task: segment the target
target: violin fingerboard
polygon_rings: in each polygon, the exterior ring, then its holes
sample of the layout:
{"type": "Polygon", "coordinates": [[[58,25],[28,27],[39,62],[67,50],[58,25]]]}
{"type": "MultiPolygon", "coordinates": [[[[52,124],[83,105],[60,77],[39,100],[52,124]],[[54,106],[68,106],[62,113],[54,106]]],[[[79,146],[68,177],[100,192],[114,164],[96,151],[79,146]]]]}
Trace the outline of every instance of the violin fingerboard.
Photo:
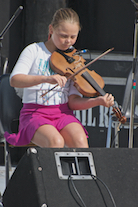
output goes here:
{"type": "Polygon", "coordinates": [[[103,96],[107,93],[97,84],[97,83],[92,77],[92,75],[91,77],[87,71],[86,71],[81,75],[93,88],[103,96]]]}

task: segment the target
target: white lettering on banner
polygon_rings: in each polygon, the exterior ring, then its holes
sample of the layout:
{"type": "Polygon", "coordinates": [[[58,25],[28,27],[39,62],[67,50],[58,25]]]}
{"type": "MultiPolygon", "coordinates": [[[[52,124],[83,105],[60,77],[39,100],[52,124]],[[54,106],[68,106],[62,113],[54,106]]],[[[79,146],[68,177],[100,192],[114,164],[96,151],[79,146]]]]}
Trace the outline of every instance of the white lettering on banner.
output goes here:
{"type": "Polygon", "coordinates": [[[76,118],[80,121],[81,121],[81,117],[80,112],[82,111],[78,110],[75,110],[77,111],[74,111],[76,118]]]}
{"type": "Polygon", "coordinates": [[[110,111],[107,107],[101,106],[99,106],[99,127],[104,127],[108,128],[109,121],[109,117],[110,111]]]}
{"type": "Polygon", "coordinates": [[[87,110],[81,110],[83,111],[77,110],[76,109],[75,114],[76,118],[80,120],[83,126],[94,126],[95,128],[96,124],[96,117],[93,118],[92,115],[92,108],[91,108],[87,110]],[[87,116],[88,114],[88,118],[87,116]]]}
{"type": "Polygon", "coordinates": [[[100,107],[99,110],[99,127],[104,127],[104,107],[100,107]]]}
{"type": "MultiPolygon", "coordinates": [[[[80,120],[83,126],[91,126],[95,127],[96,125],[96,121],[97,117],[93,117],[92,114],[93,116],[92,110],[95,110],[91,108],[87,110],[81,110],[83,111],[77,110],[76,109],[75,114],[76,118],[80,120]]],[[[104,127],[108,128],[109,120],[109,114],[112,113],[112,109],[110,108],[109,110],[108,108],[103,106],[99,106],[99,127],[104,127]]],[[[113,126],[114,128],[114,125],[113,126]]]]}
{"type": "Polygon", "coordinates": [[[93,118],[92,115],[92,108],[91,108],[89,109],[88,110],[88,119],[87,126],[96,126],[96,117],[93,118]],[[92,123],[92,121],[93,121],[93,122],[92,123]]]}

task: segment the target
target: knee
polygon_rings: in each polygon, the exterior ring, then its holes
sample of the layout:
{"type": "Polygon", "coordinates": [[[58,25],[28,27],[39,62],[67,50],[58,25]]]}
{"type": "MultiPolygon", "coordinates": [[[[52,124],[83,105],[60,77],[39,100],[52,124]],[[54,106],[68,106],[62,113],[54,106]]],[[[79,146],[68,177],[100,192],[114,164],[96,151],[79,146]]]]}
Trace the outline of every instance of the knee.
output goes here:
{"type": "Polygon", "coordinates": [[[64,141],[64,140],[61,136],[57,136],[55,137],[50,141],[49,146],[49,147],[56,148],[63,148],[65,144],[64,141]]]}
{"type": "Polygon", "coordinates": [[[88,141],[86,136],[78,136],[78,138],[76,142],[76,147],[79,148],[88,148],[88,141]]]}

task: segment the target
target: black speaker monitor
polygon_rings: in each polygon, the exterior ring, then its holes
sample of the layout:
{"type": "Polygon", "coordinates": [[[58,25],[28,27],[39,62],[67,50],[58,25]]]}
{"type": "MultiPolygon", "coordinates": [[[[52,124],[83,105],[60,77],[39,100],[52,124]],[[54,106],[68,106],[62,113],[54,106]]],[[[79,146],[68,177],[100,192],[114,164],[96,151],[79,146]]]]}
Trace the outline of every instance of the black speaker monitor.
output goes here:
{"type": "Polygon", "coordinates": [[[107,206],[114,207],[121,207],[123,206],[128,207],[132,206],[137,207],[138,202],[138,198],[137,194],[138,190],[138,184],[137,180],[138,174],[138,164],[137,160],[138,154],[138,149],[109,149],[105,148],[73,149],[50,149],[30,148],[20,161],[8,184],[3,196],[3,203],[4,207],[69,207],[73,206],[74,207],[83,206],[88,207],[92,206],[101,207],[107,206]]]}

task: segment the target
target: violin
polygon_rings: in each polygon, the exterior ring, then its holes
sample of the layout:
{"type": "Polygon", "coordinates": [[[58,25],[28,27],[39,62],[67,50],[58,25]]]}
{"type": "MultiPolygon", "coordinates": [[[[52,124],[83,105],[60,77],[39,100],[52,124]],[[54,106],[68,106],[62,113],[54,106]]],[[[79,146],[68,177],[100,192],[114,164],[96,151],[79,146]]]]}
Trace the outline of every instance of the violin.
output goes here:
{"type": "MultiPolygon", "coordinates": [[[[78,55],[77,51],[74,47],[73,49],[69,49],[65,51],[62,51],[58,49],[52,53],[50,60],[50,66],[53,71],[61,75],[63,75],[67,77],[67,79],[71,79],[74,81],[74,85],[81,94],[88,97],[92,97],[100,94],[100,95],[104,96],[106,93],[103,89],[105,84],[103,78],[93,70],[91,71],[87,68],[88,66],[109,52],[113,50],[113,48],[108,50],[102,54],[98,57],[91,61],[87,64],[85,65],[86,60],[82,57],[83,56],[78,55]]],[[[123,116],[119,108],[114,105],[113,107],[113,111],[116,115],[116,116],[121,123],[124,124],[127,120],[125,116],[123,116]]],[[[54,89],[54,88],[58,86],[58,83],[57,85],[53,87],[50,91],[54,89]]],[[[46,94],[47,92],[46,93],[42,95],[42,96],[46,94]]]]}
{"type": "Polygon", "coordinates": [[[88,82],[87,78],[85,78],[85,74],[88,76],[93,77],[96,82],[99,83],[99,87],[102,88],[104,87],[104,81],[101,76],[94,71],[95,70],[90,71],[90,70],[86,68],[84,69],[83,68],[85,65],[86,60],[81,56],[77,54],[76,53],[77,50],[76,49],[70,50],[72,49],[68,49],[66,52],[60,51],[62,50],[57,50],[53,52],[51,57],[50,60],[50,67],[57,73],[64,76],[68,77],[74,81],[74,85],[81,94],[88,97],[92,97],[96,95],[97,95],[98,91],[93,88],[88,82]],[[80,71],[80,69],[83,69],[83,70],[80,71]]]}

